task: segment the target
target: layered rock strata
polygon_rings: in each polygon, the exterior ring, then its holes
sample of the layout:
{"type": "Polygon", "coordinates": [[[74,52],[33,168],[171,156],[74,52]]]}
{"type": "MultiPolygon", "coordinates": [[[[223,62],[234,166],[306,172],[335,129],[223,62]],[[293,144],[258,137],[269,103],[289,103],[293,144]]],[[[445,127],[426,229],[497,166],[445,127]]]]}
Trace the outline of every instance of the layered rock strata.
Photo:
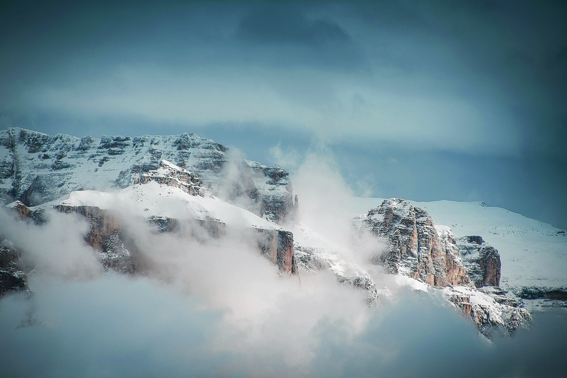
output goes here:
{"type": "Polygon", "coordinates": [[[182,168],[176,166],[165,160],[160,160],[159,169],[141,173],[140,177],[134,180],[134,184],[145,184],[153,181],[154,182],[172,187],[178,188],[191,195],[203,195],[203,189],[200,184],[200,180],[197,175],[182,168]]]}
{"type": "Polygon", "coordinates": [[[466,318],[474,322],[482,334],[489,338],[498,335],[511,335],[516,329],[528,326],[531,316],[528,311],[520,307],[520,303],[507,295],[499,287],[501,263],[498,251],[477,236],[468,236],[456,240],[449,227],[435,225],[425,210],[413,206],[409,201],[394,198],[386,200],[378,207],[355,219],[354,224],[359,236],[369,233],[373,236],[385,242],[386,248],[373,256],[372,261],[385,267],[390,274],[402,274],[437,288],[442,288],[444,296],[452,303],[459,308],[466,318]]]}
{"type": "MultiPolygon", "coordinates": [[[[90,222],[90,229],[84,240],[92,247],[100,251],[101,262],[106,269],[111,269],[124,273],[135,273],[136,269],[135,257],[137,248],[134,241],[124,234],[120,218],[114,215],[110,211],[91,206],[78,206],[60,205],[55,208],[64,213],[76,213],[85,217],[90,222]]],[[[291,232],[281,230],[256,228],[258,250],[279,268],[282,273],[295,275],[299,272],[294,257],[293,236],[291,232]]],[[[189,231],[186,236],[203,242],[203,230],[208,237],[217,238],[222,237],[226,232],[226,225],[218,220],[211,218],[181,221],[173,218],[152,216],[147,221],[156,227],[157,232],[167,232],[176,233],[182,230],[189,231]]]]}

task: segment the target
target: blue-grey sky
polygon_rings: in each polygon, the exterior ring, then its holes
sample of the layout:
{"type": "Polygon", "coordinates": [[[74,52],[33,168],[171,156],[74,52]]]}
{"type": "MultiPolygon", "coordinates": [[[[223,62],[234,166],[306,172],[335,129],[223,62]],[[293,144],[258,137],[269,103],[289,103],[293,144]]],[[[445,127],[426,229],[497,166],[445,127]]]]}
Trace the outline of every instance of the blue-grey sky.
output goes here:
{"type": "Polygon", "coordinates": [[[192,132],[241,149],[248,158],[268,164],[279,163],[291,171],[307,150],[325,145],[337,161],[343,175],[358,194],[419,200],[479,200],[567,229],[567,105],[567,5],[561,1],[482,1],[373,1],[343,2],[299,1],[283,3],[254,1],[196,2],[173,1],[131,2],[20,1],[3,4],[0,9],[0,128],[17,126],[50,133],[66,133],[78,136],[161,134],[192,132]]]}

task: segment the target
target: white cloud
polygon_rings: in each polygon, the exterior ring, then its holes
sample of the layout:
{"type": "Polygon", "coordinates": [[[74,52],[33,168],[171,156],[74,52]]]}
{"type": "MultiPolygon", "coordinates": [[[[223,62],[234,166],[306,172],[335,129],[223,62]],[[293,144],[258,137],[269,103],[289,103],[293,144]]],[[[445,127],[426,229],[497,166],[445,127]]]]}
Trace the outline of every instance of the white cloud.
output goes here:
{"type": "Polygon", "coordinates": [[[280,146],[280,144],[272,147],[269,150],[270,155],[275,162],[277,164],[285,168],[289,171],[293,171],[297,168],[300,163],[302,157],[300,153],[294,148],[290,147],[283,149],[280,146]]]}
{"type": "Polygon", "coordinates": [[[83,237],[88,231],[88,225],[84,218],[74,214],[66,215],[53,211],[47,211],[45,215],[49,220],[45,226],[39,226],[22,221],[16,222],[12,214],[7,213],[4,209],[0,209],[0,236],[8,239],[24,251],[23,260],[30,267],[45,274],[70,279],[96,277],[102,270],[97,258],[96,251],[86,244],[83,237]]]}

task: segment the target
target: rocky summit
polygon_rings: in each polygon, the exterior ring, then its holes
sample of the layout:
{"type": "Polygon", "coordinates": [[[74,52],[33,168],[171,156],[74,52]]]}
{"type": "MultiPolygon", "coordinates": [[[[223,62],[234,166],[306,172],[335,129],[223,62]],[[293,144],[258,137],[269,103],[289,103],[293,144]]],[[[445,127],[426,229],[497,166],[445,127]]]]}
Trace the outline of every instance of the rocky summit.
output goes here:
{"type": "Polygon", "coordinates": [[[373,236],[387,238],[388,250],[373,259],[374,263],[383,264],[392,274],[403,273],[413,278],[420,280],[434,286],[461,285],[469,283],[469,279],[457,247],[452,239],[448,237],[440,238],[431,218],[423,209],[413,206],[409,201],[393,198],[384,201],[378,208],[372,209],[366,214],[355,220],[360,231],[368,230],[373,236]]]}

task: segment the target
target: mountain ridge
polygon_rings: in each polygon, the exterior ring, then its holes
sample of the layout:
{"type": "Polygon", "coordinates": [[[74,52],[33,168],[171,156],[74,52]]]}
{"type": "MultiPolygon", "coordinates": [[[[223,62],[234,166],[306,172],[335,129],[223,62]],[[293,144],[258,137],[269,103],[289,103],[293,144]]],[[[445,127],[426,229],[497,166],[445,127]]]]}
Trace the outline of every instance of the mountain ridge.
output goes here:
{"type": "Polygon", "coordinates": [[[144,173],[158,169],[161,160],[167,160],[198,175],[204,186],[230,201],[246,202],[246,207],[254,213],[281,222],[294,214],[293,192],[288,173],[280,167],[269,167],[231,155],[228,148],[211,140],[187,133],[166,136],[150,135],[137,137],[121,136],[86,137],[80,138],[63,134],[51,135],[18,128],[0,130],[0,194],[12,201],[19,200],[27,206],[34,206],[54,200],[77,190],[124,188],[130,185],[144,173]]]}
{"type": "MultiPolygon", "coordinates": [[[[457,223],[433,220],[426,210],[402,199],[383,200],[379,205],[365,205],[364,215],[355,219],[358,231],[371,231],[375,252],[368,265],[350,259],[339,246],[322,239],[295,218],[297,207],[288,173],[278,166],[272,168],[231,155],[226,147],[189,133],[171,136],[79,138],[61,134],[55,136],[18,129],[11,129],[0,133],[0,190],[11,207],[23,218],[31,217],[41,222],[41,211],[52,208],[64,213],[77,213],[90,220],[90,230],[84,241],[96,250],[103,267],[133,275],[143,263],[136,263],[137,248],[120,226],[120,221],[109,219],[109,209],[121,208],[150,224],[152,232],[171,233],[203,241],[221,238],[230,230],[240,230],[241,237],[253,240],[251,246],[270,260],[285,275],[316,274],[322,270],[331,270],[339,283],[366,291],[368,304],[373,306],[391,297],[390,288],[377,283],[374,265],[381,266],[400,279],[398,284],[423,292],[441,290],[445,298],[476,324],[483,335],[510,334],[529,323],[530,313],[521,307],[532,295],[542,303],[533,309],[543,309],[545,302],[564,307],[563,287],[551,286],[544,290],[539,286],[533,289],[509,285],[510,275],[502,274],[503,289],[499,287],[501,272],[499,244],[491,246],[484,242],[485,232],[453,235],[452,229],[460,229],[457,223]],[[310,238],[320,242],[304,244],[310,238]],[[481,247],[471,249],[471,241],[481,247]],[[99,179],[104,185],[95,190],[99,179]]],[[[12,270],[18,259],[18,250],[5,247],[6,267],[3,272],[16,278],[26,276],[12,270]]],[[[501,261],[504,268],[509,263],[506,258],[501,261]]]]}

